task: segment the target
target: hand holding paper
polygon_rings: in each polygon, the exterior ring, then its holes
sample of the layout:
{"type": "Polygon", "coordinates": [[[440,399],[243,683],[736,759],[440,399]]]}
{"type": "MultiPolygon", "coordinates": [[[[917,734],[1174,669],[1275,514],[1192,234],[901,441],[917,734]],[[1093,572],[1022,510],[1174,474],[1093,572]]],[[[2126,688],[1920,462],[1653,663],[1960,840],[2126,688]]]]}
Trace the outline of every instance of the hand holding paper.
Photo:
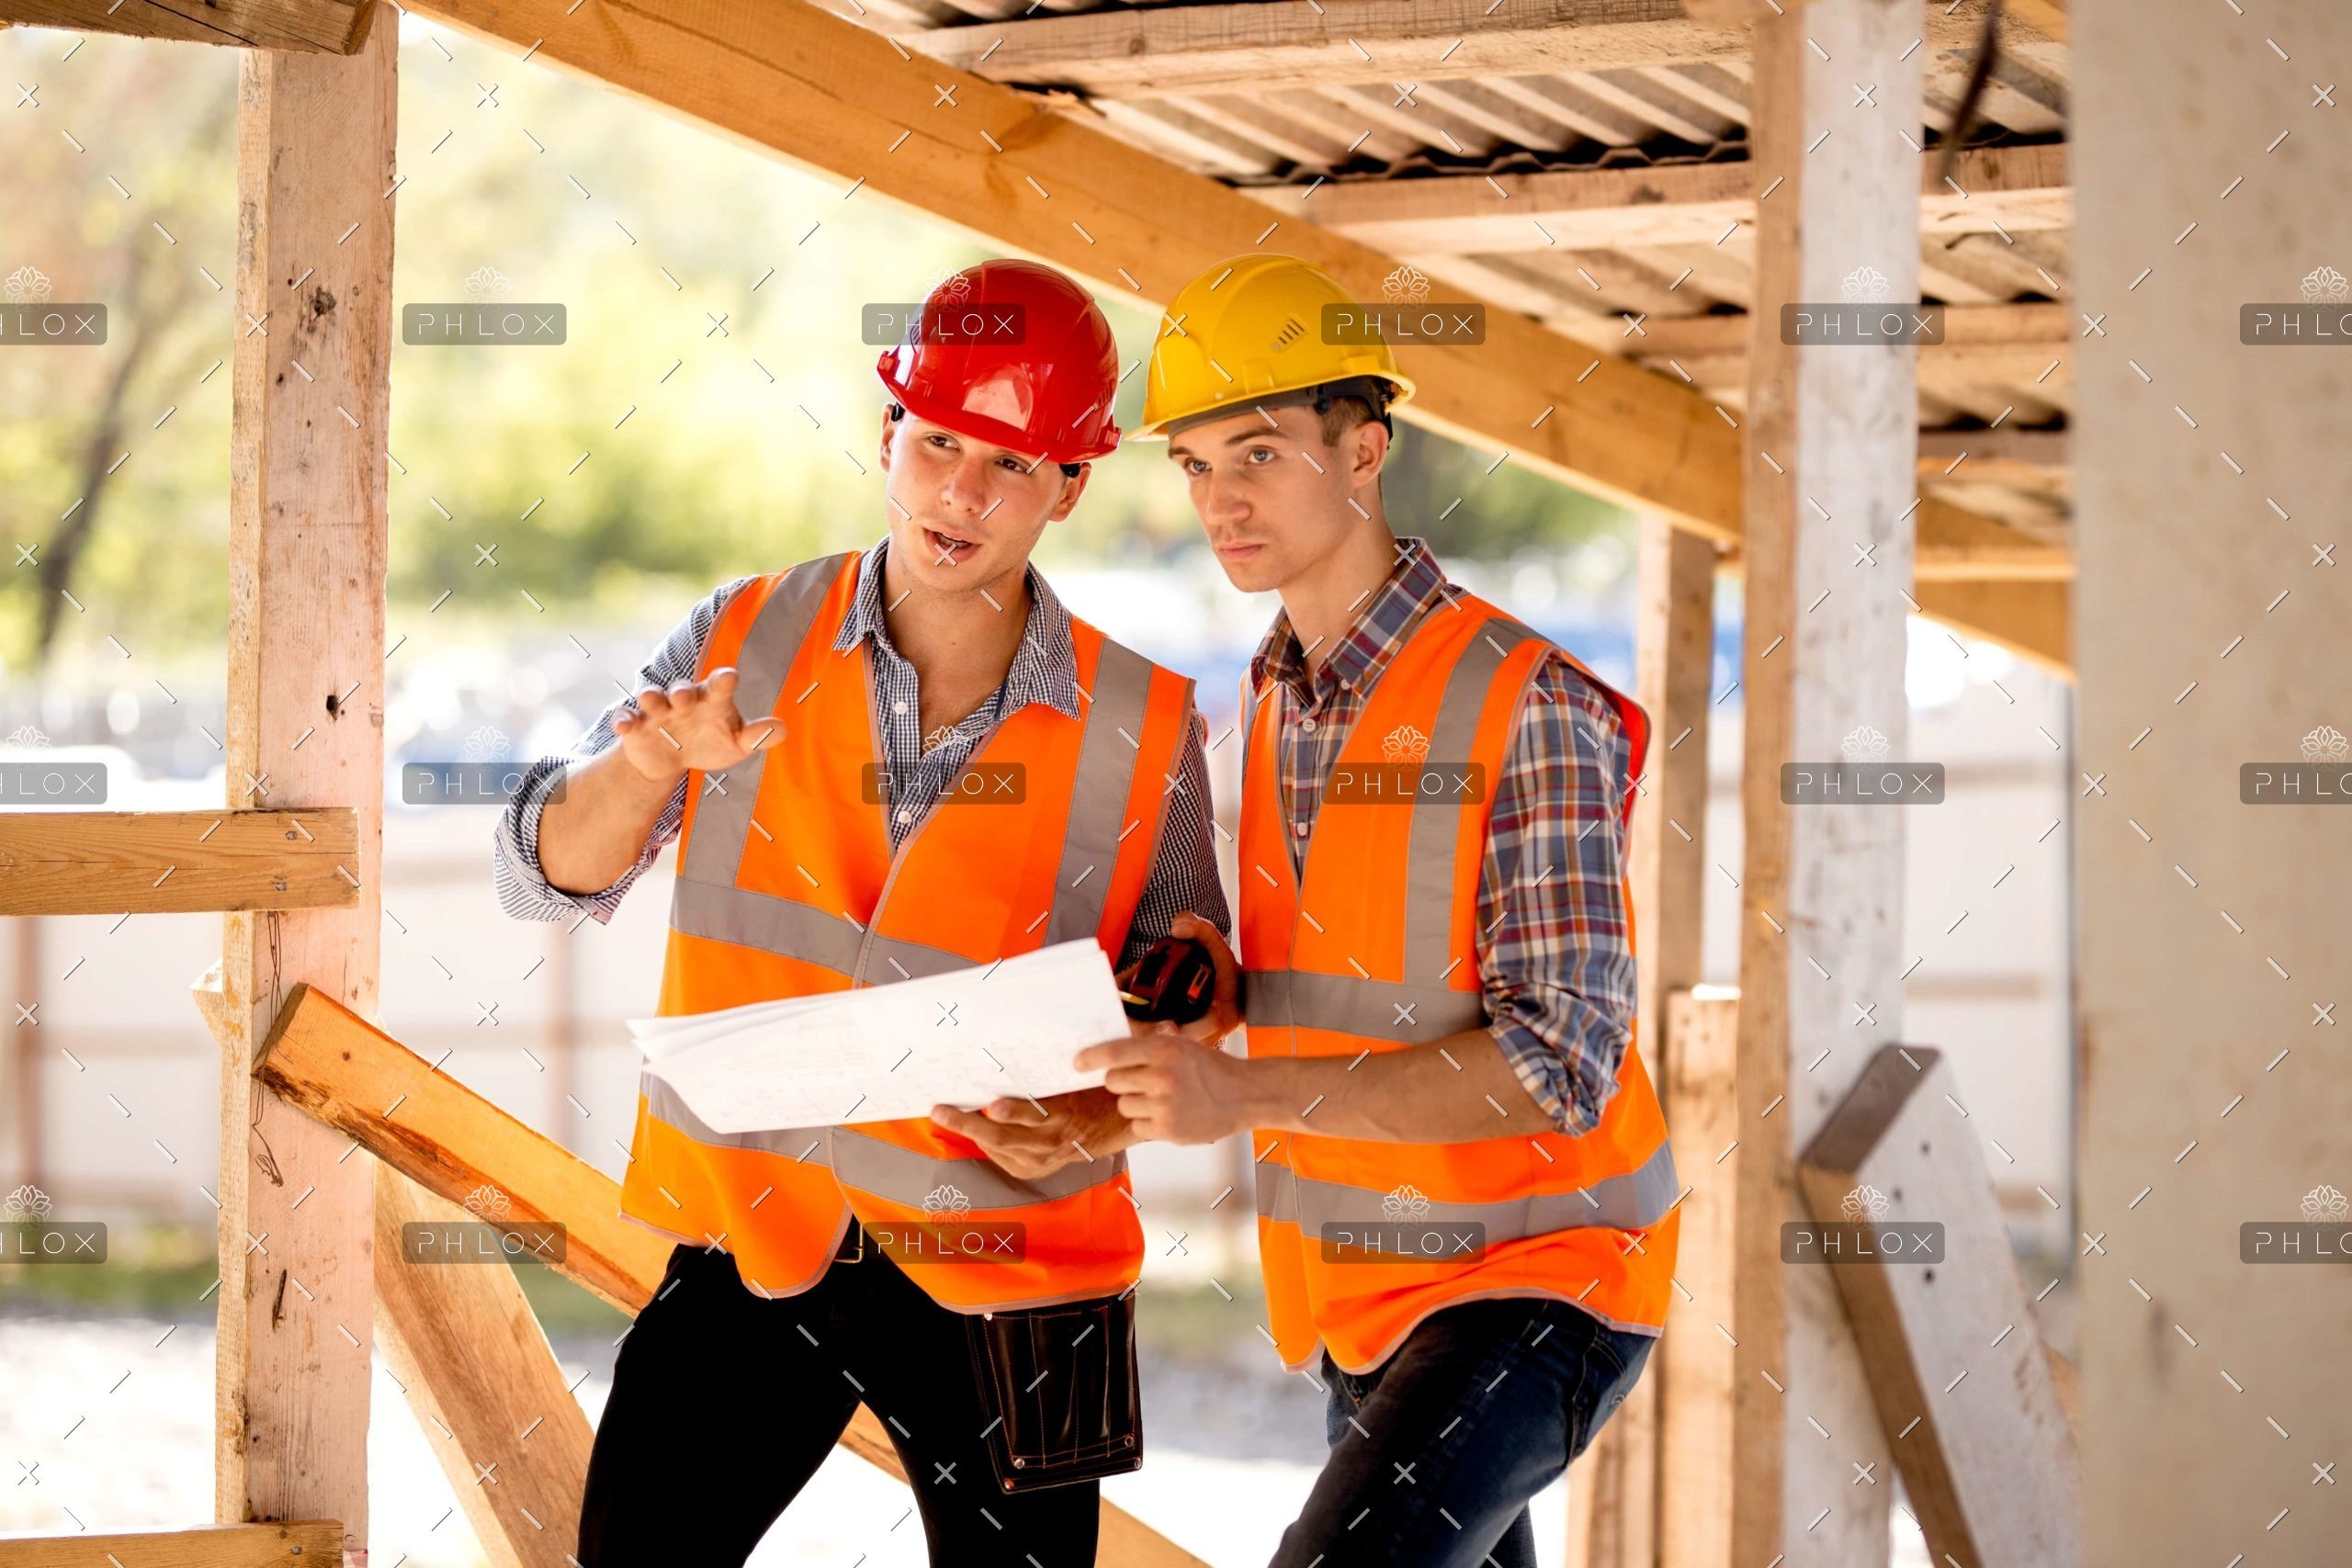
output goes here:
{"type": "Polygon", "coordinates": [[[647,1059],[646,1072],[673,1087],[698,1118],[718,1133],[744,1133],[926,1116],[939,1104],[974,1109],[1001,1097],[1046,1097],[1098,1086],[1103,1075],[1070,1065],[1078,1049],[1129,1032],[1107,958],[1095,942],[1078,939],[991,964],[879,986],[695,1014],[629,1021],[628,1027],[647,1059]]]}

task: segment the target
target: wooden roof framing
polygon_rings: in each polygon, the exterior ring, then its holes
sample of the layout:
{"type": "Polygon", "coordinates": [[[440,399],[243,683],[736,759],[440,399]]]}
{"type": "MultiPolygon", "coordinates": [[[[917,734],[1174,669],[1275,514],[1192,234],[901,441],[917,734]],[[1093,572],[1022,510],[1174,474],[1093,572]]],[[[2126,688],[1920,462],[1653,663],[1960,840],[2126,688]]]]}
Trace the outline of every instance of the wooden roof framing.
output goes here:
{"type": "MultiPolygon", "coordinates": [[[[1722,21],[1753,2],[1686,6],[1668,0],[1551,0],[1498,7],[1475,0],[1330,0],[1310,6],[1263,4],[1019,6],[1008,0],[872,6],[848,0],[863,20],[909,48],[989,76],[1320,229],[1415,265],[1435,279],[1606,355],[1635,359],[1714,406],[1737,411],[1744,400],[1756,195],[1747,157],[1749,66],[1746,32],[1722,21]]],[[[1920,426],[1960,443],[1921,474],[1919,576],[1930,612],[1989,616],[1970,628],[2063,670],[2069,491],[2059,468],[2072,388],[2066,246],[2074,200],[2062,141],[2069,61],[2061,4],[2039,0],[1997,25],[1998,60],[1967,144],[1946,164],[1940,141],[1921,148],[1922,293],[1951,306],[1947,344],[1920,352],[1920,426]],[[2041,437],[1996,463],[1977,461],[1977,435],[2041,437]],[[1960,595],[1944,587],[1991,581],[2042,585],[1960,595]]],[[[1927,130],[1949,136],[1984,23],[1983,6],[1921,7],[1927,130]]]]}
{"type": "Polygon", "coordinates": [[[345,55],[358,54],[379,7],[368,0],[6,0],[0,7],[0,28],[20,25],[110,33],[170,40],[345,55]]]}
{"type": "MultiPolygon", "coordinates": [[[[1404,257],[1313,220],[1312,173],[1280,190],[1238,188],[1211,151],[1256,134],[1318,156],[1381,147],[1406,160],[1452,154],[1464,103],[1486,114],[1488,152],[1501,145],[1494,127],[1537,118],[1616,127],[1629,147],[1659,140],[1626,104],[1647,103],[1684,121],[1737,105],[1745,38],[1696,26],[1668,0],[1540,0],[1543,42],[1531,41],[1526,15],[1457,0],[1318,0],[1318,6],[1154,6],[1099,15],[1065,0],[1062,15],[1004,19],[1020,0],[894,0],[887,10],[860,0],[855,22],[802,0],[706,11],[652,0],[607,0],[585,27],[561,0],[419,0],[410,9],[589,77],[843,182],[845,195],[875,196],[1069,270],[1131,304],[1154,309],[1215,261],[1263,245],[1306,256],[1370,298],[1404,257]],[[1012,58],[1061,62],[1077,37],[1185,40],[1194,85],[1230,69],[1250,90],[1167,119],[1156,76],[1130,72],[1125,95],[1087,100],[1056,82],[1018,85],[1001,37],[1038,39],[1012,58]],[[1557,85],[1493,91],[1494,37],[1509,40],[1495,59],[1561,65],[1557,85]],[[1416,150],[1430,87],[1390,82],[1402,75],[1453,86],[1456,111],[1416,150]],[[1330,92],[1269,85],[1340,61],[1330,92]],[[1590,81],[1626,75],[1647,85],[1595,96],[1590,81]],[[1687,92],[1660,83],[1678,61],[1692,74],[1687,92]],[[1368,88],[1363,52],[1386,51],[1368,88]],[[969,58],[978,75],[917,49],[969,58]],[[1549,118],[1524,107],[1531,97],[1565,107],[1549,118]],[[1122,102],[1173,133],[1113,110],[1122,102]]],[[[1741,438],[1729,400],[1561,330],[1580,305],[1576,265],[1549,274],[1525,267],[1526,255],[1419,256],[1429,273],[1494,306],[1484,345],[1407,349],[1419,389],[1408,417],[1736,547],[1741,533],[1741,438]]],[[[1927,493],[1917,512],[1919,601],[1926,611],[2054,667],[2064,666],[2064,601],[2072,558],[2064,546],[1927,493]],[[1944,590],[1991,581],[2000,592],[1961,595],[1944,590]]],[[[2048,157],[1980,160],[1991,187],[2054,203],[2048,157]]],[[[1975,25],[1924,5],[1922,33],[1948,76],[1975,25]]],[[[2018,55],[2061,82],[2064,50],[2012,27],[2018,55]]],[[[1699,296],[1661,262],[1624,260],[1671,303],[1699,296]]],[[[1932,409],[1998,414],[1986,392],[1967,381],[1932,409]]],[[[1698,314],[1733,304],[1729,279],[1698,314]]],[[[1949,270],[1989,278],[1981,263],[1952,259],[1949,270]]]]}
{"type": "MultiPolygon", "coordinates": [[[[1748,66],[1746,31],[1693,17],[1724,10],[1722,0],[1371,0],[1103,6],[1082,0],[842,0],[854,20],[805,0],[710,8],[668,0],[601,0],[592,17],[564,0],[419,0],[410,9],[582,74],[889,201],[1058,266],[1148,310],[1220,258],[1264,245],[1307,257],[1369,298],[1401,261],[1491,310],[1484,345],[1405,349],[1419,389],[1407,417],[1623,503],[1655,512],[1735,551],[1742,531],[1738,395],[1752,274],[1746,154],[1748,66]]],[[[2060,145],[2068,62],[2058,0],[2040,0],[1997,28],[2003,50],[1978,132],[1947,174],[1922,146],[1922,288],[1932,299],[1973,308],[1947,347],[1923,351],[1918,402],[1925,429],[2056,429],[2071,398],[2063,331],[2070,198],[2060,145]]],[[[1917,562],[1922,608],[2054,668],[2065,668],[2064,582],[2073,574],[2062,483],[1962,459],[1956,471],[1923,473],[1917,562]]],[[[1922,0],[1928,130],[1948,132],[1983,21],[1981,1],[1922,0]]],[[[126,30],[96,0],[0,0],[6,17],[70,9],[83,25],[126,30]]],[[[337,0],[246,1],[246,11],[334,12],[337,0]]]]}
{"type": "MultiPolygon", "coordinates": [[[[80,856],[117,890],[96,893],[36,867],[0,906],[48,913],[137,895],[146,907],[231,908],[221,966],[198,998],[222,1046],[222,1261],[216,1505],[232,1528],[142,1542],[209,1562],[276,1560],[277,1546],[365,1543],[368,1346],[344,1321],[374,1307],[420,1409],[464,1427],[444,1468],[530,1437],[516,1422],[560,1382],[518,1291],[459,1292],[444,1271],[409,1270],[388,1291],[348,1267],[368,1222],[456,1213],[402,1188],[396,1168],[452,1199],[467,1182],[414,1129],[428,1109],[473,1129],[447,1146],[545,1166],[561,1151],[481,1134],[483,1113],[429,1074],[367,1123],[284,1075],[289,1021],[307,1004],[355,1039],[377,990],[381,805],[304,806],[381,773],[381,726],[334,720],[371,711],[384,635],[383,413],[389,399],[390,206],[345,229],[339,207],[391,165],[395,44],[365,0],[0,0],[0,20],[259,48],[241,84],[239,302],[264,315],[284,257],[321,256],[303,302],[328,380],[282,375],[294,339],[240,338],[233,425],[231,758],[248,798],[274,788],[288,798],[211,842],[205,888],[153,896],[184,862],[145,876],[203,815],[80,818],[80,856]],[[308,1514],[314,1499],[344,1503],[334,1519],[260,1532],[233,1522],[266,1511],[308,1514]],[[266,861],[256,834],[315,820],[320,843],[266,861]],[[344,1167],[347,1134],[386,1160],[370,1187],[344,1167]],[[311,1323],[278,1337],[294,1264],[311,1323]],[[319,1358],[330,1321],[357,1355],[319,1358]],[[297,885],[326,861],[345,888],[297,885]],[[349,431],[313,413],[334,399],[349,431]]],[[[1495,176],[1507,160],[1569,159],[1577,177],[1609,169],[1603,147],[1662,169],[1659,138],[1737,151],[1746,62],[1664,0],[1532,0],[1502,23],[1448,0],[1308,0],[1348,48],[1419,42],[1431,16],[1462,28],[1416,84],[1369,79],[1287,7],[1225,5],[1165,14],[1206,73],[1259,47],[1266,90],[1218,103],[1132,91],[1089,103],[1062,88],[1029,92],[936,61],[801,0],[723,7],[656,0],[421,0],[415,9],[595,79],[871,192],[1154,306],[1212,262],[1274,240],[1369,295],[1399,259],[1336,225],[1267,209],[1322,186],[1276,169],[1283,191],[1245,190],[1171,157],[1168,144],[1234,164],[1250,144],[1339,175],[1495,176]]],[[[1785,349],[1739,325],[1749,288],[1732,209],[1725,235],[1633,231],[1514,249],[1428,235],[1436,271],[1501,307],[1481,347],[1409,349],[1417,420],[1630,503],[1736,556],[1747,526],[1730,360],[1785,349]],[[1626,319],[1612,344],[1592,323],[1626,319]]],[[[1927,613],[2053,663],[2066,659],[2069,558],[2060,430],[2003,427],[2019,403],[2063,412],[2047,372],[1981,431],[1936,429],[1919,446],[1923,482],[2037,497],[2048,519],[2007,522],[1930,494],[1916,511],[1918,604],[1927,613]]],[[[1920,406],[1981,414],[2030,356],[2064,348],[2065,317],[2019,279],[2028,272],[2064,294],[2064,175],[2008,145],[1970,152],[1949,199],[1923,176],[1923,279],[1960,310],[1920,406]],[[2043,222],[1984,220],[1979,191],[2043,222]]],[[[2029,20],[1988,103],[2019,131],[2057,129],[2064,20],[2056,0],[2011,0],[2029,20]]],[[[953,33],[994,25],[1018,0],[847,0],[872,22],[953,33]]],[[[518,1506],[526,1530],[477,1496],[472,1516],[487,1542],[526,1564],[550,1561],[561,1536],[518,1506]]],[[[1124,1562],[1197,1568],[1195,1561],[1106,1504],[1105,1545],[1124,1562]]],[[[1949,103],[1950,22],[1939,0],[1923,10],[1931,103],[1949,103]]],[[[1678,199],[1571,186],[1560,221],[1678,199]]],[[[1787,619],[1787,551],[1758,551],[1758,604],[1787,619]]],[[[1758,485],[1759,541],[1784,533],[1797,487],[1758,485]]],[[[1875,216],[1897,232],[1908,227],[1907,166],[1896,156],[1875,216]]],[[[613,1207],[597,1177],[581,1205],[524,1207],[609,1230],[613,1207]]],[[[1713,173],[1668,175],[1690,204],[1740,201],[1713,173]]],[[[1899,634],[1889,657],[1831,661],[1860,680],[1900,682],[1899,634]]],[[[549,1514],[574,1501],[575,1465],[543,1459],[549,1514]]],[[[1751,709],[1750,757],[1773,753],[1774,699],[1751,709]]],[[[426,1069],[382,1038],[355,1071],[426,1069]]],[[[1750,836],[1748,899],[1770,896],[1758,856],[1799,860],[1750,836]]],[[[62,1562],[71,1549],[37,1540],[1,1556],[62,1562]]],[[[1795,690],[1794,664],[1813,629],[1763,685],[1795,690]]],[[[869,1423],[852,1446],[887,1464],[888,1446],[869,1423]]],[[[1702,653],[1707,616],[1685,611],[1685,640],[1702,653]]],[[[1872,634],[1900,633],[1899,615],[1876,603],[1872,634]]],[[[1905,390],[1914,365],[1879,359],[1905,390]]],[[[639,1298],[641,1266],[613,1283],[639,1298]]],[[[1732,0],[1690,0],[1712,18],[1732,0]]],[[[1772,209],[1784,254],[1791,214],[1772,209]]]]}

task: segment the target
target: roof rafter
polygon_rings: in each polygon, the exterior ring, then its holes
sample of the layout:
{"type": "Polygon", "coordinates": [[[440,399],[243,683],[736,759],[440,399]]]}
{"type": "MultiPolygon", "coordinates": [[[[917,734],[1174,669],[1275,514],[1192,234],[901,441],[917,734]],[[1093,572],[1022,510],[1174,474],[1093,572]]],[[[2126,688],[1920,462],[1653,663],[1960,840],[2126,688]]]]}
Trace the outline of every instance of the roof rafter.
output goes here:
{"type": "MultiPolygon", "coordinates": [[[[594,28],[565,25],[565,0],[419,0],[411,9],[606,84],[730,137],[841,180],[845,195],[869,195],[1076,273],[1133,307],[1155,310],[1206,266],[1271,243],[1321,266],[1363,298],[1375,298],[1396,258],[1306,223],[1283,224],[1258,202],[996,84],[925,57],[803,0],[718,9],[668,0],[606,6],[594,28]]],[[[1510,456],[1554,477],[1729,544],[1743,533],[1741,437],[1733,415],[1675,379],[1589,351],[1523,316],[1490,311],[1484,343],[1402,349],[1419,392],[1401,412],[1428,428],[1510,456]]],[[[2064,559],[2064,551],[1973,514],[1922,505],[1918,557],[1926,562],[1951,550],[1985,573],[2064,559]]]]}
{"type": "Polygon", "coordinates": [[[379,6],[368,0],[0,0],[0,27],[29,26],[226,46],[354,55],[364,47],[379,6]]]}
{"type": "MultiPolygon", "coordinates": [[[[1501,8],[1486,0],[1323,0],[1312,6],[1240,2],[1218,5],[1148,6],[956,27],[907,35],[934,57],[1008,83],[1069,87],[1104,98],[1221,91],[1269,91],[1343,82],[1387,83],[1469,76],[1600,71],[1711,62],[1749,53],[1747,30],[1692,19],[1679,0],[1520,0],[1501,8]]],[[[1954,17],[1946,0],[1927,0],[1921,6],[1922,37],[1936,53],[1973,51],[1983,23],[1975,9],[1954,17]]],[[[2005,20],[2002,37],[2024,49],[2041,42],[2040,37],[2005,20]]]]}
{"type": "MultiPolygon", "coordinates": [[[[1715,243],[1739,224],[1752,223],[1756,209],[1753,165],[1743,159],[1702,163],[1330,182],[1303,198],[1292,186],[1252,187],[1261,201],[1295,203],[1303,217],[1369,245],[1403,254],[1479,253],[1715,243]]],[[[1996,233],[2071,228],[2075,203],[2063,144],[1978,148],[1960,153],[1950,184],[1936,177],[1937,152],[1922,155],[1922,234],[1996,233]]]]}

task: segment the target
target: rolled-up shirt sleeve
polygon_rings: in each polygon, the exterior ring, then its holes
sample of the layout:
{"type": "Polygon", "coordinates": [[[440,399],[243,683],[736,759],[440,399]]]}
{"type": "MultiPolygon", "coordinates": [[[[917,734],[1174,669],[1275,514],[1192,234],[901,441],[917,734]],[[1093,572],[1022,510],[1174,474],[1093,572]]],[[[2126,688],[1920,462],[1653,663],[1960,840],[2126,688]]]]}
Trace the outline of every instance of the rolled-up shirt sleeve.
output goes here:
{"type": "Polygon", "coordinates": [[[682,777],[652,826],[635,863],[610,886],[592,893],[573,894],[549,886],[538,857],[538,825],[548,797],[571,764],[587,760],[617,743],[612,724],[620,714],[638,711],[633,690],[694,680],[711,631],[734,592],[752,578],[730,581],[697,603],[640,666],[635,688],[607,705],[582,738],[566,752],[538,758],[525,772],[515,794],[497,821],[493,837],[493,880],[501,906],[510,917],[553,921],[583,913],[608,923],[626,892],[681,829],[688,781],[682,777]]]}
{"type": "Polygon", "coordinates": [[[1495,795],[1480,892],[1477,955],[1489,1011],[1488,1028],[1530,1094],[1561,1132],[1578,1135],[1598,1126],[1633,1035],[1637,973],[1625,906],[1622,791],[1629,787],[1630,738],[1608,696],[1556,656],[1539,670],[1522,704],[1495,795]]]}

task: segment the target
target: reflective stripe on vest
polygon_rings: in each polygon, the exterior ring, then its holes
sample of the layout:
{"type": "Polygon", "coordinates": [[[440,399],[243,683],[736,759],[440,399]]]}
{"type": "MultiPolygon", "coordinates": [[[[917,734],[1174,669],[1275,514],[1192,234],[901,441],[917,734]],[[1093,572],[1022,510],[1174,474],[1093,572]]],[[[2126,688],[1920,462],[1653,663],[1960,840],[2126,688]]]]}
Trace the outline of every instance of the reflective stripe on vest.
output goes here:
{"type": "MultiPolygon", "coordinates": [[[[1674,1206],[1679,1190],[1669,1146],[1662,1143],[1637,1170],[1602,1179],[1589,1188],[1567,1193],[1540,1193],[1487,1203],[1450,1202],[1423,1199],[1413,1210],[1413,1219],[1438,1224],[1476,1224],[1483,1226],[1487,1245],[1587,1226],[1636,1231],[1655,1224],[1674,1206]]],[[[1318,1235],[1324,1224],[1363,1224],[1377,1208],[1386,1190],[1297,1177],[1288,1167],[1267,1161],[1257,1166],[1257,1212],[1261,1217],[1295,1222],[1306,1236],[1318,1235]]]]}
{"type": "Polygon", "coordinates": [[[978,1210],[1001,1210],[1063,1198],[1112,1179],[1118,1173],[1116,1158],[1106,1156],[1035,1179],[1015,1179],[987,1158],[943,1161],[859,1133],[855,1126],[808,1127],[731,1134],[707,1128],[666,1081],[648,1078],[645,1091],[653,1114],[706,1144],[760,1150],[787,1156],[806,1165],[828,1168],[844,1183],[921,1208],[924,1198],[942,1181],[953,1186],[978,1210]]]}
{"type": "Polygon", "coordinates": [[[1265,1027],[1305,1027],[1411,1043],[1434,1040],[1484,1024],[1487,1015],[1481,993],[1284,969],[1245,971],[1245,1023],[1265,1027]]]}
{"type": "MultiPolygon", "coordinates": [[[[762,948],[870,983],[924,976],[972,966],[975,960],[901,939],[868,938],[865,927],[803,903],[740,887],[734,882],[750,833],[766,754],[758,750],[730,770],[711,776],[679,873],[676,926],[689,934],[762,948]]],[[[1154,668],[1133,650],[1105,640],[1084,716],[1077,771],[1055,893],[1046,927],[1045,944],[1091,937],[1100,925],[1110,882],[1108,867],[1125,836],[1124,818],[1154,668]]],[[[854,557],[836,557],[820,564],[832,569],[797,593],[789,593],[796,571],[771,596],[746,637],[738,688],[738,708],[751,716],[775,708],[784,676],[843,564],[854,557]]]]}
{"type": "MultiPolygon", "coordinates": [[[[1474,801],[1447,790],[1372,804],[1334,802],[1328,781],[1303,858],[1292,860],[1293,827],[1283,818],[1280,689],[1244,692],[1241,933],[1250,1054],[1331,1055],[1405,1048],[1485,1026],[1488,1013],[1474,951],[1487,822],[1519,708],[1552,645],[1483,601],[1468,594],[1427,614],[1366,691],[1335,767],[1381,761],[1385,743],[1419,744],[1404,755],[1435,769],[1485,768],[1487,790],[1474,801]]],[[[1663,1321],[1673,1261],[1679,1183],[1656,1096],[1637,1052],[1630,1043],[1599,1126],[1582,1136],[1541,1130],[1459,1144],[1415,1144],[1259,1132],[1255,1137],[1261,1245],[1273,1337],[1287,1365],[1307,1365],[1318,1339],[1343,1370],[1361,1373],[1382,1360],[1424,1316],[1453,1301],[1497,1295],[1548,1296],[1575,1302],[1617,1326],[1653,1333],[1663,1321]],[[1378,1250],[1325,1253],[1324,1235],[1397,1220],[1480,1228],[1481,1245],[1470,1258],[1380,1257],[1378,1250]]],[[[1626,725],[1637,777],[1648,739],[1646,715],[1595,677],[1626,725]]],[[[1619,828],[1630,821],[1632,788],[1624,780],[1619,828]]]]}
{"type": "MultiPolygon", "coordinates": [[[[1080,674],[1080,717],[1033,703],[1005,716],[972,757],[971,767],[1010,761],[1025,767],[1028,785],[1016,802],[938,802],[894,852],[859,765],[879,761],[864,649],[831,647],[856,587],[857,556],[844,554],[752,582],[720,616],[697,675],[729,662],[739,670],[736,703],[748,718],[772,713],[785,721],[773,742],[721,774],[694,774],[672,908],[662,1010],[675,1013],[966,970],[1054,942],[1093,939],[1116,953],[1146,880],[1168,803],[1160,777],[1174,773],[1192,710],[1192,685],[1073,620],[1070,635],[1080,674]],[[770,811],[754,820],[764,783],[770,811]]],[[[935,1300],[962,1311],[1009,1308],[1115,1293],[1137,1276],[1142,1245],[1121,1154],[1090,1160],[1034,1181],[1012,1178],[966,1141],[921,1118],[731,1135],[712,1131],[662,1081],[641,1075],[638,1128],[622,1194],[624,1214],[684,1241],[725,1245],[748,1283],[773,1295],[804,1290],[822,1274],[853,1211],[873,1231],[946,1220],[1023,1225],[1025,1258],[899,1263],[935,1300]]]]}

